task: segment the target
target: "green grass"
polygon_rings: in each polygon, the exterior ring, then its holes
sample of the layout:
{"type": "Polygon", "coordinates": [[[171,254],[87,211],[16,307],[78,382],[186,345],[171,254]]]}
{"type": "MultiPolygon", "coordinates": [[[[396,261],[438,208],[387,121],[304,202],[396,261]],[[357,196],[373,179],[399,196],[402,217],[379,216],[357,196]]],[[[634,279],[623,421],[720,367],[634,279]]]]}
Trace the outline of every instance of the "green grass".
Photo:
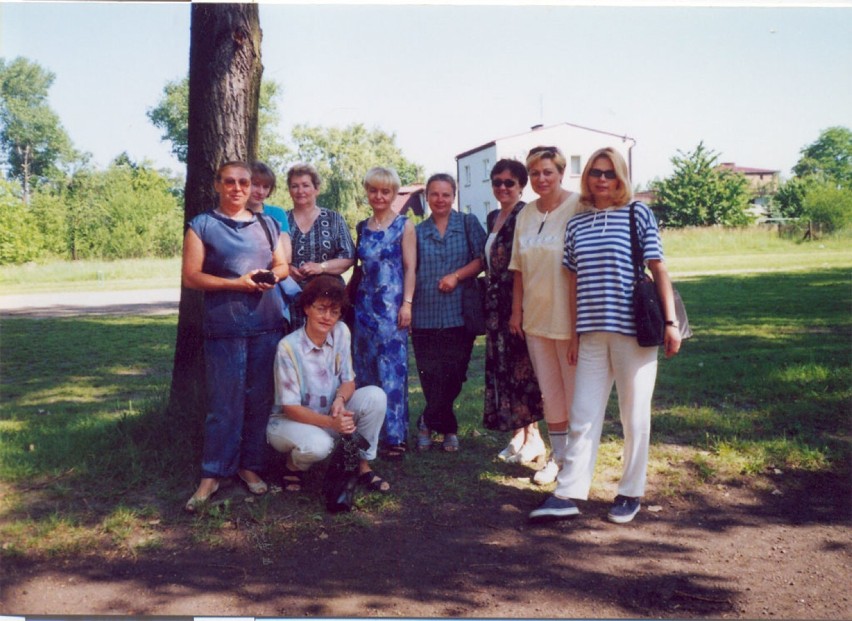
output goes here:
{"type": "MultiPolygon", "coordinates": [[[[5,318],[1,320],[2,368],[0,384],[0,555],[71,556],[95,547],[134,555],[163,545],[162,525],[186,523],[197,541],[213,547],[229,547],[241,536],[263,556],[271,549],[330,531],[362,530],[413,507],[439,522],[446,511],[471,512],[474,504],[510,493],[543,494],[520,477],[530,471],[493,460],[508,438],[481,428],[483,346],[478,342],[464,392],[457,403],[462,449],[457,455],[411,455],[404,463],[376,465],[395,486],[394,495],[360,498],[358,513],[334,517],[325,514],[317,494],[322,469],[309,472],[306,491],[295,495],[232,496],[197,517],[185,517],[179,510],[196,483],[201,420],[179,425],[164,412],[175,338],[176,316],[41,319],[5,318]]],[[[741,238],[741,255],[717,254],[707,238],[707,250],[671,260],[730,261],[732,273],[696,275],[678,281],[696,335],[675,359],[660,361],[654,410],[648,493],[657,498],[699,493],[703,486],[730,484],[766,489],[772,472],[835,474],[849,480],[852,389],[852,260],[845,248],[792,243],[761,252],[741,238]],[[783,271],[739,272],[771,256],[784,258],[783,271]]],[[[620,473],[621,433],[613,397],[608,410],[592,497],[609,498],[620,473]]],[[[423,400],[412,361],[410,403],[412,421],[421,412],[423,400]]]]}
{"type": "Polygon", "coordinates": [[[42,264],[33,263],[17,266],[0,266],[0,294],[12,294],[46,292],[168,288],[180,286],[180,257],[168,259],[138,259],[115,261],[96,261],[54,262],[42,264]]]}

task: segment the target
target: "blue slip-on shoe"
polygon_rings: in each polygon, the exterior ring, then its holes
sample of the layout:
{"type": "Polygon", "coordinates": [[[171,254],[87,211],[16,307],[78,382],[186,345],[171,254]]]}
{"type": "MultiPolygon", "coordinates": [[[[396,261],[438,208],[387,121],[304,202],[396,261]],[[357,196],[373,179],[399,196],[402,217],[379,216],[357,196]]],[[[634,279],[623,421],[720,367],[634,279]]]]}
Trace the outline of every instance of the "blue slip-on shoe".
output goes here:
{"type": "Polygon", "coordinates": [[[636,497],[629,497],[621,495],[617,495],[614,502],[609,511],[608,518],[611,522],[622,524],[632,521],[641,508],[640,498],[636,497]]]}
{"type": "Polygon", "coordinates": [[[548,520],[557,520],[566,519],[580,513],[579,509],[574,502],[568,499],[563,499],[551,494],[537,509],[536,507],[529,515],[529,519],[541,521],[548,520]]]}

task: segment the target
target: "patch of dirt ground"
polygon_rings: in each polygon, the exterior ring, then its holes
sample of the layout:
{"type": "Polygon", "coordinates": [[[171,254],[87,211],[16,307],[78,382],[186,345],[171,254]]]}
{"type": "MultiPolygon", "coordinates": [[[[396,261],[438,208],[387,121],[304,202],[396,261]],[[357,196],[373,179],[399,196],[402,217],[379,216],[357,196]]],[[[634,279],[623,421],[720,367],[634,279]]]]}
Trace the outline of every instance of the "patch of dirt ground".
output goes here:
{"type": "Polygon", "coordinates": [[[370,520],[356,513],[288,541],[265,542],[266,533],[251,523],[233,525],[232,536],[218,546],[192,542],[191,518],[176,513],[157,527],[162,545],[132,554],[84,554],[64,560],[3,557],[0,613],[31,615],[219,615],[273,617],[382,617],[728,618],[852,619],[849,590],[852,579],[849,481],[837,476],[803,474],[763,490],[708,485],[688,498],[654,498],[652,489],[634,523],[620,526],[606,522],[607,502],[597,498],[581,504],[582,515],[567,521],[531,526],[525,517],[542,496],[527,489],[509,487],[476,506],[422,502],[370,520]]]}

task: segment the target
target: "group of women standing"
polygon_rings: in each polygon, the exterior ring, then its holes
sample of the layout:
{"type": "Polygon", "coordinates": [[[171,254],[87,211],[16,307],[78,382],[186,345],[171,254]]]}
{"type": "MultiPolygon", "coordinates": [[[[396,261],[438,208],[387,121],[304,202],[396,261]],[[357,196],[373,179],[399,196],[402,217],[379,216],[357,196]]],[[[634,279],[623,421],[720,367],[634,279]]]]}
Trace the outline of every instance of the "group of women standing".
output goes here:
{"type": "MultiPolygon", "coordinates": [[[[355,245],[340,214],[316,206],[320,180],[311,166],[293,167],[286,178],[294,205],[285,222],[266,222],[263,191],[252,197],[252,210],[239,201],[253,172],[231,162],[217,174],[220,208],[193,220],[187,235],[184,263],[184,285],[208,291],[204,331],[211,404],[227,374],[216,370],[216,340],[234,335],[207,331],[209,321],[215,327],[220,304],[214,301],[220,289],[242,299],[241,308],[260,308],[272,285],[256,281],[253,263],[302,285],[321,274],[342,275],[357,259],[360,282],[350,293],[355,309],[352,326],[355,375],[358,386],[378,385],[388,397],[380,450],[387,459],[401,459],[408,448],[407,369],[409,331],[426,406],[417,421],[416,449],[430,450],[436,432],[442,436],[440,448],[451,453],[459,449],[454,403],[465,380],[475,336],[465,325],[461,294],[485,267],[487,282],[485,301],[486,334],[484,426],[513,434],[499,459],[527,463],[545,459],[546,449],[537,421],[545,419],[551,446],[550,458],[533,478],[540,485],[557,480],[556,492],[529,515],[533,519],[561,519],[580,512],[572,499],[587,499],[608,395],[615,382],[625,437],[624,473],[609,519],[623,523],[635,517],[644,488],[657,349],[638,347],[630,308],[633,276],[629,239],[630,184],[626,163],[617,151],[602,148],[589,159],[581,178],[581,193],[571,193],[561,186],[567,162],[558,147],[532,148],[524,165],[514,160],[500,160],[491,172],[492,190],[501,207],[487,216],[487,234],[476,218],[453,210],[457,186],[451,175],[432,175],[424,189],[432,215],[417,226],[390,208],[401,184],[394,170],[374,167],[363,178],[372,216],[358,225],[355,245]],[[206,245],[219,243],[209,221],[230,232],[251,228],[253,235],[234,250],[241,258],[225,269],[205,254],[206,245]],[[528,181],[539,198],[525,205],[519,198],[528,181]],[[264,242],[260,228],[271,230],[264,242]]],[[[238,427],[254,428],[262,406],[245,397],[245,404],[233,404],[239,422],[221,423],[227,416],[211,407],[206,423],[202,483],[186,507],[191,510],[215,492],[219,478],[238,474],[254,493],[265,493],[260,452],[246,447],[258,434],[234,433],[238,427]],[[243,445],[235,446],[232,437],[241,437],[243,445]]],[[[654,216],[645,205],[634,203],[643,259],[653,274],[668,318],[665,342],[666,357],[676,354],[680,345],[671,290],[654,216]]],[[[241,339],[264,334],[270,342],[282,336],[268,325],[239,319],[241,339]]],[[[291,305],[292,326],[305,321],[291,305]]],[[[231,253],[230,238],[221,247],[231,253]]],[[[253,376],[247,361],[244,376],[253,376]]]]}

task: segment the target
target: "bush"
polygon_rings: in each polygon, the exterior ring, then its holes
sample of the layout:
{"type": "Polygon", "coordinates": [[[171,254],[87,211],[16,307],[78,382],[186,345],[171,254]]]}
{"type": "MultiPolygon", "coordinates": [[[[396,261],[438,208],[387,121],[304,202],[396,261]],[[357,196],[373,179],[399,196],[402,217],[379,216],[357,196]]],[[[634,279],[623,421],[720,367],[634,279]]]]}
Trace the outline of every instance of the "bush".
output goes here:
{"type": "Polygon", "coordinates": [[[829,183],[824,183],[810,189],[804,198],[804,209],[806,216],[823,231],[831,233],[842,230],[852,224],[852,190],[839,188],[829,183]]]}
{"type": "Polygon", "coordinates": [[[32,261],[40,256],[43,246],[43,241],[37,226],[35,218],[23,202],[20,196],[20,188],[14,183],[0,180],[0,264],[18,264],[32,261]]]}

